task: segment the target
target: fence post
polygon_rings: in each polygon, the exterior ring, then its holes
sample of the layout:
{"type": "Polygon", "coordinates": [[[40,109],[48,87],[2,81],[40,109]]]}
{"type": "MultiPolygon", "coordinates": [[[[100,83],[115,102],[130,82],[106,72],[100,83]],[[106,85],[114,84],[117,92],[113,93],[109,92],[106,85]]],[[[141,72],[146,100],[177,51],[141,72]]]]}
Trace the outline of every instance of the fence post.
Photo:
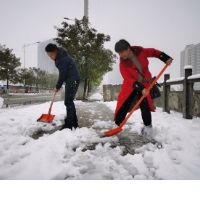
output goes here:
{"type": "Polygon", "coordinates": [[[190,98],[192,98],[192,84],[189,84],[188,81],[187,77],[192,75],[192,68],[191,66],[183,69],[185,69],[185,78],[183,82],[183,118],[188,119],[192,119],[191,105],[191,101],[190,98]]]}
{"type": "Polygon", "coordinates": [[[104,101],[111,101],[111,91],[112,85],[110,84],[106,84],[108,85],[103,85],[103,95],[104,101]]]}
{"type": "Polygon", "coordinates": [[[170,85],[166,85],[166,82],[169,78],[170,80],[170,74],[164,74],[164,78],[163,89],[163,112],[171,113],[170,112],[170,110],[168,108],[168,98],[170,89],[170,85]]]}

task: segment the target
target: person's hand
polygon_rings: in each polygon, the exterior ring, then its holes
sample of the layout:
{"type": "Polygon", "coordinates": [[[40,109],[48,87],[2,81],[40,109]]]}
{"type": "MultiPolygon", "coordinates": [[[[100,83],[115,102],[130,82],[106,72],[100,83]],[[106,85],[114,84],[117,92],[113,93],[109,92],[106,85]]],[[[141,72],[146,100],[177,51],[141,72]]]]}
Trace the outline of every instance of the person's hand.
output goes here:
{"type": "Polygon", "coordinates": [[[150,92],[146,90],[146,89],[145,87],[142,91],[143,96],[145,94],[146,97],[149,93],[150,92]]]}
{"type": "Polygon", "coordinates": [[[54,88],[54,92],[58,93],[56,92],[58,92],[58,89],[56,88],[54,88]]]}
{"type": "Polygon", "coordinates": [[[170,57],[166,62],[166,63],[168,66],[172,63],[172,59],[170,57]]]}

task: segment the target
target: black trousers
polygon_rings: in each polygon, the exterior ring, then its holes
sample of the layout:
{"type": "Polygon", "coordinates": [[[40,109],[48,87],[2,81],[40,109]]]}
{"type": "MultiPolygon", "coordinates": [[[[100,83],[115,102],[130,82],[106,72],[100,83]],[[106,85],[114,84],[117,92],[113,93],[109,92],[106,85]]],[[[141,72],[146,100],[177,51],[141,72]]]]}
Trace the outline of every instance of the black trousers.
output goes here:
{"type": "MultiPolygon", "coordinates": [[[[135,96],[136,94],[140,100],[141,96],[142,98],[142,94],[134,90],[126,100],[121,107],[118,112],[116,116],[116,118],[115,123],[119,126],[125,118],[129,110],[130,106],[131,103],[135,96]]],[[[151,124],[151,113],[148,102],[146,96],[140,104],[140,108],[143,121],[144,125],[148,126],[149,125],[151,124]]]]}
{"type": "Polygon", "coordinates": [[[73,123],[77,123],[78,121],[76,113],[76,109],[73,101],[75,97],[75,95],[77,91],[79,86],[80,80],[75,80],[77,81],[68,82],[66,83],[65,88],[65,102],[64,102],[66,107],[67,115],[66,114],[65,124],[73,123]]]}

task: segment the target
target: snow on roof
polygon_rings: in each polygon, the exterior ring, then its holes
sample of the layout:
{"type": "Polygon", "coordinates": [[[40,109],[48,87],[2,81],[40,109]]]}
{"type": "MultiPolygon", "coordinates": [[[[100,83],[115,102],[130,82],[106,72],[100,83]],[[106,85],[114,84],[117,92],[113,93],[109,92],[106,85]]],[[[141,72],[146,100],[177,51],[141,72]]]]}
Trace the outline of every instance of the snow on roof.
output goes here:
{"type": "Polygon", "coordinates": [[[195,75],[190,76],[186,79],[195,79],[200,78],[200,74],[197,74],[195,75]]]}
{"type": "Polygon", "coordinates": [[[167,71],[165,71],[164,74],[171,74],[167,71]]]}
{"type": "Polygon", "coordinates": [[[184,65],[184,69],[192,69],[194,67],[190,65],[186,65],[185,67],[184,65]]]}

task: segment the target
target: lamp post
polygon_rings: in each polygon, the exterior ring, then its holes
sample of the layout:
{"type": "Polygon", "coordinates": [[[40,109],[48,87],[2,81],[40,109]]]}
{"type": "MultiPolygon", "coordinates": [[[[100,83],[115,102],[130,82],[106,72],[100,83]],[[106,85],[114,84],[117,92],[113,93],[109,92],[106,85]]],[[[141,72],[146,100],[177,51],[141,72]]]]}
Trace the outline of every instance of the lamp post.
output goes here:
{"type": "MultiPolygon", "coordinates": [[[[22,51],[24,51],[24,70],[25,68],[25,47],[27,47],[34,44],[39,43],[41,42],[35,42],[37,43],[25,44],[22,46],[22,51]]],[[[25,85],[25,78],[24,80],[24,87],[25,85]]]]}
{"type": "Polygon", "coordinates": [[[25,68],[25,47],[27,47],[34,44],[39,43],[41,42],[35,42],[37,43],[25,44],[22,46],[22,51],[24,51],[24,70],[25,68]]]}

